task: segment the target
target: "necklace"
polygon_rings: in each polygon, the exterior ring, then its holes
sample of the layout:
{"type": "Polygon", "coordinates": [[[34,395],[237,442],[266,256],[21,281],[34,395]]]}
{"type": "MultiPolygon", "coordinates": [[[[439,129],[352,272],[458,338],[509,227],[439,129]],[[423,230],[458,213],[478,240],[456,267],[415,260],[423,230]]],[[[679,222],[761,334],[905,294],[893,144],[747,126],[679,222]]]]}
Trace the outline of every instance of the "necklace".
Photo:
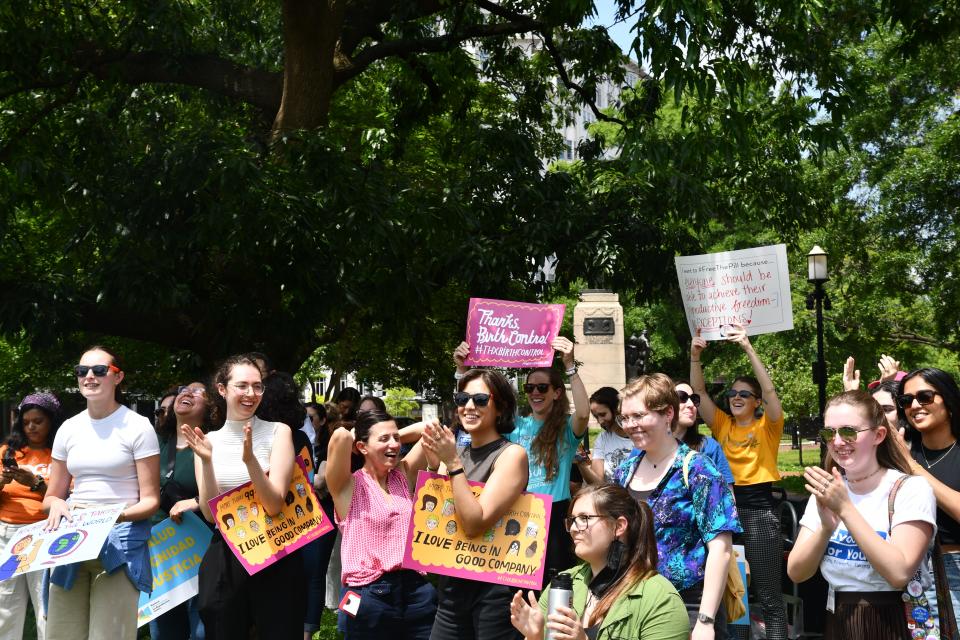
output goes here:
{"type": "Polygon", "coordinates": [[[851,484],[861,482],[870,478],[874,476],[884,470],[882,466],[867,475],[863,476],[859,478],[847,478],[847,482],[851,484]]]}
{"type": "Polygon", "coordinates": [[[953,444],[937,459],[932,463],[929,462],[926,455],[924,447],[921,444],[921,453],[926,464],[928,469],[932,468],[934,466],[946,458],[954,448],[957,443],[956,439],[953,444]]]}
{"type": "Polygon", "coordinates": [[[657,469],[659,465],[669,459],[673,459],[675,457],[677,449],[675,447],[669,454],[661,459],[657,463],[652,462],[652,460],[646,456],[644,458],[645,460],[649,460],[653,468],[657,469]]]}

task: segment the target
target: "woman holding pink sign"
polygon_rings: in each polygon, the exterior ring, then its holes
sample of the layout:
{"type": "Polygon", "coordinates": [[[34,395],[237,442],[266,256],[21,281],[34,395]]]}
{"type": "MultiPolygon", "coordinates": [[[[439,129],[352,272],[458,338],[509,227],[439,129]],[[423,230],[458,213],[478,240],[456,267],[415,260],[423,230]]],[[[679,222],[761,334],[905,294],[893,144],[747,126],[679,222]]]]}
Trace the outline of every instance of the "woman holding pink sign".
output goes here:
{"type": "Polygon", "coordinates": [[[326,482],[334,502],[336,520],[341,531],[342,601],[338,627],[347,640],[380,639],[391,635],[410,640],[428,640],[436,609],[436,590],[419,572],[401,568],[413,510],[413,493],[418,472],[426,467],[426,459],[421,444],[417,443],[404,458],[400,458],[401,437],[396,421],[386,412],[374,410],[358,412],[353,430],[339,429],[330,436],[326,469],[326,482]],[[351,454],[355,448],[364,458],[364,466],[351,474],[351,454]]]}
{"type": "MultiPolygon", "coordinates": [[[[293,476],[294,452],[291,429],[286,424],[262,420],[255,415],[265,389],[260,368],[248,355],[237,355],[229,358],[220,366],[213,380],[225,406],[226,421],[220,429],[206,434],[198,427],[180,427],[188,445],[195,452],[195,470],[202,513],[209,522],[215,522],[209,503],[215,497],[247,482],[252,482],[257,499],[270,517],[280,513],[293,476]]],[[[249,574],[219,532],[224,523],[216,522],[217,528],[199,569],[199,601],[206,637],[212,640],[246,638],[255,625],[260,637],[302,640],[303,634],[305,577],[302,558],[298,552],[289,553],[253,575],[249,574]]]]}

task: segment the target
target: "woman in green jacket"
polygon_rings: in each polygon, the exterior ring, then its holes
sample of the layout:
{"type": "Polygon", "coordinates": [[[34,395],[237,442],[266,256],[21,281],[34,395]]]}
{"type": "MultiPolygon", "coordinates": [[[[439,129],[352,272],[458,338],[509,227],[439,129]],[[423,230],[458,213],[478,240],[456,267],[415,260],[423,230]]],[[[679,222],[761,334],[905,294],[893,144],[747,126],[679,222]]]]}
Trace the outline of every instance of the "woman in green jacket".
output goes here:
{"type": "Polygon", "coordinates": [[[573,499],[565,524],[573,539],[576,554],[584,563],[563,573],[571,575],[573,589],[572,608],[560,607],[556,613],[547,615],[549,588],[543,592],[539,604],[530,591],[525,599],[519,590],[511,603],[511,621],[527,640],[542,640],[546,626],[553,640],[612,640],[622,638],[636,638],[646,640],[685,640],[690,634],[689,619],[681,597],[669,581],[657,573],[657,554],[651,508],[634,500],[625,488],[609,484],[583,487],[573,499]]]}

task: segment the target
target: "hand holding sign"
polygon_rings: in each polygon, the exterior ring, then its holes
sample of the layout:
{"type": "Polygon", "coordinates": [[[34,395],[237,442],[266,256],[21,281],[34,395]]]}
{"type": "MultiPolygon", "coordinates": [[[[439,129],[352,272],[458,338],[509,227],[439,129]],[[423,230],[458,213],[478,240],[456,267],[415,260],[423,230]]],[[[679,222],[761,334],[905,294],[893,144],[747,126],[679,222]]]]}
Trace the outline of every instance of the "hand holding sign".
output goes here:
{"type": "Polygon", "coordinates": [[[463,373],[467,370],[467,366],[465,364],[465,360],[470,356],[470,346],[466,341],[462,341],[456,348],[453,353],[453,358],[459,373],[463,373]]]}
{"type": "Polygon", "coordinates": [[[565,367],[568,370],[573,368],[575,364],[574,351],[574,343],[567,338],[560,336],[551,341],[551,347],[562,354],[562,360],[565,367]]]}
{"type": "Polygon", "coordinates": [[[746,350],[751,346],[746,330],[743,325],[734,323],[729,325],[725,328],[724,335],[725,339],[728,341],[739,345],[746,350]]]}

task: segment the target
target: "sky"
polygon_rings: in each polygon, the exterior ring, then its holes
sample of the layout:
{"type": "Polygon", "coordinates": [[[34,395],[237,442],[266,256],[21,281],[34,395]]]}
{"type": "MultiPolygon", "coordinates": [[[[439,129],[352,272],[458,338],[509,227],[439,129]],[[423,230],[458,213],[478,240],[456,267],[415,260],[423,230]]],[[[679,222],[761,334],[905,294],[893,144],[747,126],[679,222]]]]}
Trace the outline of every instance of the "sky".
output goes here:
{"type": "Polygon", "coordinates": [[[598,15],[596,19],[587,22],[586,25],[600,24],[606,26],[612,39],[627,53],[633,38],[630,28],[632,21],[628,21],[624,23],[615,23],[615,8],[616,4],[615,0],[595,0],[598,15]]]}

